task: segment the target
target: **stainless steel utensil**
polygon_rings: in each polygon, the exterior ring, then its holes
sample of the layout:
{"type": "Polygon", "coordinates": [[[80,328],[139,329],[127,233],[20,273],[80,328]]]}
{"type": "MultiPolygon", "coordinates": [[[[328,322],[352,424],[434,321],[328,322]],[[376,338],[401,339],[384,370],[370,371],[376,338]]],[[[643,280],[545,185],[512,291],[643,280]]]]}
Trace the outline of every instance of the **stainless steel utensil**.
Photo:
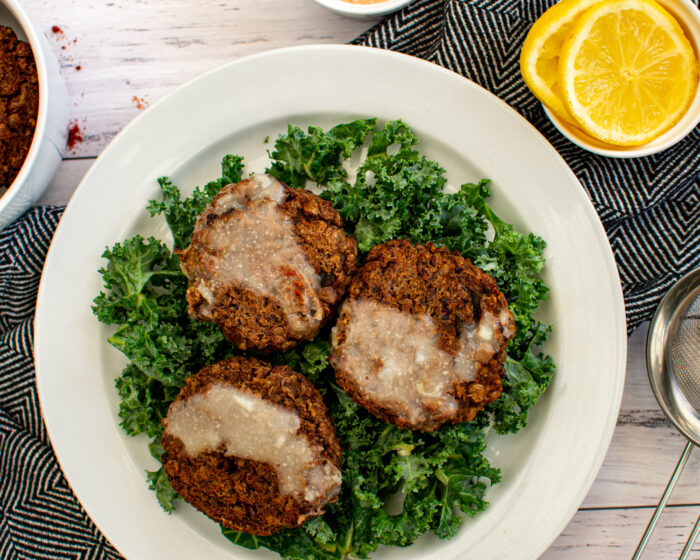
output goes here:
{"type": "MultiPolygon", "coordinates": [[[[689,457],[694,445],[700,445],[700,268],[680,279],[663,298],[656,311],[650,325],[647,340],[647,366],[651,387],[660,406],[673,425],[689,440],[682,454],[660,501],[633,556],[633,560],[639,559],[689,457]]],[[[700,529],[699,516],[679,559],[685,560],[689,553],[700,529]]]]}

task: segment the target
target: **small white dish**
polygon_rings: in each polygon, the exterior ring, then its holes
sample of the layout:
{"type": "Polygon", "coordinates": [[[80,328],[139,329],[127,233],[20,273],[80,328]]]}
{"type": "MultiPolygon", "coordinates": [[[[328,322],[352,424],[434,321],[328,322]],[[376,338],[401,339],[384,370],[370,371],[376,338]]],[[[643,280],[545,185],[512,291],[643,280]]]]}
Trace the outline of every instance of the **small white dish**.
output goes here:
{"type": "Polygon", "coordinates": [[[66,142],[67,118],[67,96],[65,83],[61,74],[59,64],[42,31],[35,26],[32,19],[19,0],[0,0],[0,25],[11,27],[20,39],[29,43],[36,63],[39,85],[39,104],[36,127],[31,145],[21,169],[8,189],[0,198],[0,230],[12,222],[31,206],[43,193],[53,177],[62,158],[62,151],[66,142]]]}
{"type": "MultiPolygon", "coordinates": [[[[594,138],[579,128],[568,123],[556,116],[547,107],[543,105],[546,114],[557,129],[573,143],[586,150],[604,156],[618,158],[634,158],[647,156],[669,148],[682,140],[700,123],[700,85],[694,98],[685,114],[678,123],[665,133],[651,142],[637,146],[616,146],[602,142],[594,138]]],[[[674,16],[683,29],[695,51],[696,56],[700,58],[700,11],[691,0],[656,0],[674,16]]]]}
{"type": "Polygon", "coordinates": [[[367,4],[359,4],[343,0],[314,0],[319,4],[339,14],[358,19],[367,19],[388,14],[396,11],[410,3],[412,0],[385,0],[367,4]]]}

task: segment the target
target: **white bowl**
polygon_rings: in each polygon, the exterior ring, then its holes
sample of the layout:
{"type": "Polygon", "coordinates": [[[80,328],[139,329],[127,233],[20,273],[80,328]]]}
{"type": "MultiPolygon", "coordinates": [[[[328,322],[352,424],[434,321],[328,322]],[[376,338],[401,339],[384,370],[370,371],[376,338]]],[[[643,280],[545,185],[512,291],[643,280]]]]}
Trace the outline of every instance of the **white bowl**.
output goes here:
{"type": "Polygon", "coordinates": [[[62,151],[66,142],[67,120],[67,96],[65,83],[61,74],[59,64],[44,35],[33,23],[25,8],[20,4],[19,0],[0,0],[0,25],[9,26],[14,30],[20,40],[28,42],[31,47],[36,64],[39,84],[39,103],[36,127],[31,145],[22,167],[7,191],[0,198],[0,230],[12,222],[31,206],[42,194],[55,174],[62,157],[62,151]]]}
{"type": "Polygon", "coordinates": [[[385,0],[369,4],[357,4],[340,0],[314,0],[319,4],[337,13],[350,17],[358,19],[372,18],[374,17],[388,14],[398,10],[414,0],[385,0]]]}
{"type": "MultiPolygon", "coordinates": [[[[700,122],[700,86],[690,106],[680,121],[664,134],[649,143],[637,146],[616,146],[604,143],[592,137],[582,130],[559,118],[543,105],[546,114],[558,130],[571,141],[586,150],[604,156],[619,158],[633,158],[647,156],[664,150],[679,142],[693,130],[700,122]]],[[[676,18],[694,48],[696,56],[700,56],[700,10],[689,0],[656,0],[676,18]]]]}

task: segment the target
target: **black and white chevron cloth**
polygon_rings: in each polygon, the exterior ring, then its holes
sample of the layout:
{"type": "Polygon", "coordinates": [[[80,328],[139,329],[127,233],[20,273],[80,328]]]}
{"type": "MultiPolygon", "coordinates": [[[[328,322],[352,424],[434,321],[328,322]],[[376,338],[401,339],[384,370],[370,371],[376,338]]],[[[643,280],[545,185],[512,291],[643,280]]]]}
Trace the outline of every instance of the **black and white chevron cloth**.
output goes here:
{"type": "Polygon", "coordinates": [[[94,526],[72,493],[57,463],[42,420],[35,385],[33,361],[33,321],[38,285],[48,247],[62,212],[61,208],[43,207],[34,209],[0,233],[0,560],[79,559],[117,559],[121,557],[94,526]]]}
{"type": "MultiPolygon", "coordinates": [[[[559,150],[587,190],[610,238],[622,279],[629,332],[650,315],[661,296],[684,273],[700,265],[700,129],[696,130],[678,146],[654,156],[635,160],[614,160],[595,156],[574,146],[560,135],[544,116],[542,109],[523,84],[518,71],[519,49],[532,22],[553,2],[541,0],[420,0],[385,20],[354,41],[361,44],[392,49],[424,58],[468,77],[505,100],[535,125],[559,150]]],[[[32,325],[37,290],[45,255],[62,209],[46,207],[34,209],[0,233],[0,560],[39,559],[117,559],[121,558],[91,522],[71,492],[57,464],[40,415],[34,379],[32,325]]]]}
{"type": "Polygon", "coordinates": [[[399,12],[389,17],[356,39],[353,43],[395,50],[423,58],[467,77],[507,102],[540,130],[565,159],[587,191],[603,223],[615,255],[623,288],[629,333],[650,316],[660,299],[679,277],[700,265],[700,126],[674,148],[645,158],[621,160],[594,155],[577,147],[560,134],[546,117],[541,106],[522,81],[519,70],[520,49],[531,24],[556,1],[552,0],[418,0],[399,12]]]}

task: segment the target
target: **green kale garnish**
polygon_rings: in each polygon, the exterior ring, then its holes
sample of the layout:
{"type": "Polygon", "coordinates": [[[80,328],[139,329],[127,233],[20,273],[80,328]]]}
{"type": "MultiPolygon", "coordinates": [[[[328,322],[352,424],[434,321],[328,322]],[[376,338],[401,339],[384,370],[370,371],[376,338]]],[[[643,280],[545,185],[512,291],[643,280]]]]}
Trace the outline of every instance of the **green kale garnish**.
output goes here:
{"type": "MultiPolygon", "coordinates": [[[[487,224],[483,218],[459,196],[442,192],[447,182],[445,172],[439,164],[424,157],[414,147],[419,141],[402,121],[391,121],[375,133],[369,145],[366,159],[358,170],[354,185],[342,179],[329,184],[321,196],[329,200],[342,216],[347,230],[356,237],[360,251],[367,251],[374,245],[396,238],[406,238],[415,243],[430,240],[437,244],[443,244],[468,256],[473,247],[483,245],[487,224]]],[[[329,174],[335,176],[342,174],[330,169],[329,174]]],[[[336,162],[335,168],[342,168],[340,162],[336,162]]]]}
{"type": "Polygon", "coordinates": [[[107,260],[107,266],[100,269],[105,285],[105,291],[100,293],[94,301],[93,310],[101,322],[108,324],[125,324],[133,321],[142,320],[151,325],[157,324],[160,319],[168,319],[179,316],[184,308],[182,300],[172,297],[172,292],[178,285],[186,287],[186,282],[178,268],[178,260],[163,243],[153,238],[145,239],[138,235],[122,243],[118,243],[103,253],[102,257],[107,260]]]}
{"type": "MultiPolygon", "coordinates": [[[[463,254],[496,279],[516,320],[517,333],[509,344],[501,397],[470,423],[446,426],[431,434],[401,430],[372,416],[358,406],[336,384],[329,364],[330,332],[326,328],[316,339],[284,353],[263,357],[301,372],[319,388],[335,425],[342,448],[343,486],[337,502],[326,506],[326,513],[296,529],[285,530],[264,538],[221,528],[230,541],[251,549],[266,547],[289,559],[324,560],[366,557],[380,545],[407,546],[425,532],[449,539],[457,533],[464,515],[473,516],[485,508],[487,488],[500,481],[500,471],[485,460],[485,427],[492,426],[497,433],[514,433],[526,425],[528,413],[547,387],[555,368],[551,358],[537,350],[545,343],[552,328],[536,319],[535,312],[548,291],[539,277],[544,265],[544,241],[532,233],[523,234],[499,218],[489,206],[488,180],[464,185],[456,192],[445,192],[446,179],[443,167],[421,155],[416,148],[418,140],[409,127],[398,119],[378,128],[375,119],[360,119],[325,131],[313,126],[306,132],[293,125],[275,141],[268,172],[293,187],[304,187],[310,180],[323,188],[321,196],[330,201],[343,217],[346,231],[357,238],[361,256],[378,243],[405,237],[415,243],[432,242],[463,254]],[[349,171],[348,160],[364,153],[355,174],[349,171]]],[[[163,450],[160,444],[163,417],[188,376],[210,363],[241,353],[224,338],[217,326],[189,318],[185,298],[187,282],[179,269],[179,258],[160,240],[136,236],[105,250],[104,288],[94,301],[93,311],[101,322],[117,327],[108,340],[131,360],[115,383],[120,399],[121,426],[130,436],[144,433],[153,439],[150,452],[160,462],[163,450]]],[[[187,198],[165,177],[158,180],[163,199],[148,203],[150,215],[163,214],[172,232],[175,249],[189,245],[196,218],[222,186],[243,178],[243,159],[231,154],[223,159],[221,177],[198,188],[187,198]]],[[[164,510],[172,512],[177,496],[162,468],[146,474],[150,486],[164,510]]]]}
{"type": "Polygon", "coordinates": [[[298,127],[290,124],[286,135],[281,135],[275,142],[275,150],[269,155],[273,162],[267,172],[290,186],[304,188],[307,179],[322,185],[326,185],[342,181],[348,174],[339,164],[342,158],[348,158],[354,149],[374,130],[376,119],[366,119],[338,125],[326,132],[317,127],[309,127],[307,134],[298,127]]]}

